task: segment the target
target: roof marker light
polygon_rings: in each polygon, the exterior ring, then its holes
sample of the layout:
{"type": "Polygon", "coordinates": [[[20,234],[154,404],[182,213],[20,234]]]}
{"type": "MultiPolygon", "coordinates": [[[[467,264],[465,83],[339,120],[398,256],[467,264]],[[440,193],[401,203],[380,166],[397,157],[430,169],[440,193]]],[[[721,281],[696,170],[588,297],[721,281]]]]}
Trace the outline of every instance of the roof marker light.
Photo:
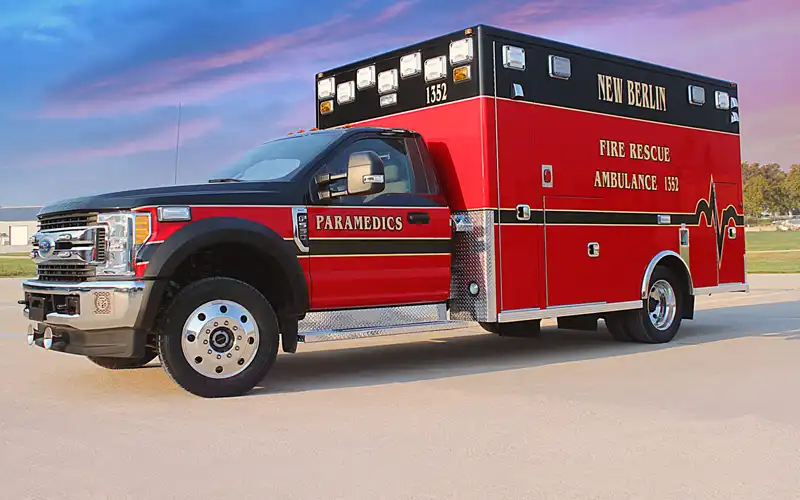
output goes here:
{"type": "Polygon", "coordinates": [[[320,112],[322,115],[326,115],[332,113],[334,108],[334,104],[332,98],[331,100],[325,101],[321,103],[320,104],[320,112]]]}
{"type": "Polygon", "coordinates": [[[454,66],[466,63],[471,62],[473,58],[473,38],[467,38],[458,41],[450,42],[449,55],[450,64],[454,66]]]}
{"type": "Polygon", "coordinates": [[[374,65],[366,67],[358,69],[356,78],[357,82],[357,86],[358,90],[363,90],[372,87],[376,85],[376,69],[374,65]]]}
{"type": "Polygon", "coordinates": [[[401,57],[400,62],[400,76],[403,78],[407,78],[421,74],[422,70],[422,56],[420,51],[412,54],[401,57]]]}
{"type": "Polygon", "coordinates": [[[386,71],[380,73],[377,80],[378,90],[380,94],[385,94],[397,91],[398,87],[398,69],[393,69],[386,71]]]}
{"type": "Polygon", "coordinates": [[[324,79],[318,81],[318,99],[322,100],[333,98],[335,93],[335,78],[332,77],[324,79]]]}
{"type": "Polygon", "coordinates": [[[453,69],[453,78],[454,82],[459,83],[465,82],[471,80],[471,66],[467,65],[468,66],[463,66],[453,69]]]}

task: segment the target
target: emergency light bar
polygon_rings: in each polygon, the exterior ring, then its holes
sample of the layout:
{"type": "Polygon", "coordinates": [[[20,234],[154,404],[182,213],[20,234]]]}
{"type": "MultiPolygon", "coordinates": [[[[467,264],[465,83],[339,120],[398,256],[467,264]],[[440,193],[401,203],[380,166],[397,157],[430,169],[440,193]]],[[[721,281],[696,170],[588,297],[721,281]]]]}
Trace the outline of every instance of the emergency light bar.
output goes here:
{"type": "Polygon", "coordinates": [[[360,91],[371,87],[376,85],[376,69],[374,65],[358,69],[356,78],[357,82],[357,87],[360,91]]]}
{"type": "Polygon", "coordinates": [[[426,60],[424,65],[425,77],[425,81],[428,82],[444,79],[447,74],[447,60],[446,56],[441,56],[426,60]]]}
{"type": "Polygon", "coordinates": [[[328,99],[334,97],[335,93],[335,79],[332,77],[323,79],[318,82],[318,99],[323,100],[328,99]]]}
{"type": "Polygon", "coordinates": [[[398,87],[398,70],[396,69],[386,71],[382,72],[378,75],[378,90],[380,94],[385,94],[397,91],[398,87]]]}
{"type": "Polygon", "coordinates": [[[472,38],[468,38],[450,43],[449,52],[451,65],[455,66],[466,63],[471,62],[473,58],[473,42],[472,38]]]}
{"type": "Polygon", "coordinates": [[[715,94],[716,108],[723,110],[730,110],[730,98],[728,93],[719,91],[716,91],[715,94]]]}
{"type": "Polygon", "coordinates": [[[422,54],[419,52],[402,57],[400,60],[400,76],[403,78],[407,78],[418,75],[422,72],[422,54]]]}
{"type": "Polygon", "coordinates": [[[337,90],[337,102],[340,104],[346,104],[354,101],[356,96],[355,93],[355,81],[349,81],[338,85],[337,90]]]}

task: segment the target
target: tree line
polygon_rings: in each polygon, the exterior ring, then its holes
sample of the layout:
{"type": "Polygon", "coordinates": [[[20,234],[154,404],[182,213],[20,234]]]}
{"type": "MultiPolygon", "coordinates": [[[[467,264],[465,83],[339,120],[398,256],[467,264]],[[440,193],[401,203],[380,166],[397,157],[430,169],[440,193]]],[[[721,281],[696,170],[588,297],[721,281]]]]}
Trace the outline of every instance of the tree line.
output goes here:
{"type": "Polygon", "coordinates": [[[762,213],[767,212],[774,215],[784,215],[800,209],[800,164],[793,164],[788,173],[782,170],[778,164],[773,163],[762,165],[755,163],[742,162],[743,184],[743,198],[745,215],[749,217],[757,217],[762,213]]]}

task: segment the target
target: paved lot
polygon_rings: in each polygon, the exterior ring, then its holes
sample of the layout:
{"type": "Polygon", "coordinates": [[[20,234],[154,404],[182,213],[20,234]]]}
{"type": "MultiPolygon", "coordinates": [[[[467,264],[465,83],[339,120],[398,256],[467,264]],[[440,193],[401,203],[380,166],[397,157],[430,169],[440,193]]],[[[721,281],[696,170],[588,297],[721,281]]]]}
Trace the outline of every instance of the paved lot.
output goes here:
{"type": "Polygon", "coordinates": [[[546,328],[540,340],[501,339],[476,330],[302,347],[297,355],[281,355],[267,386],[244,398],[204,401],[175,388],[158,365],[124,373],[107,372],[78,357],[27,347],[17,299],[19,280],[0,280],[0,499],[204,499],[208,498],[265,499],[439,498],[668,499],[800,498],[800,402],[800,276],[752,276],[753,293],[701,298],[697,320],[686,323],[677,341],[666,346],[621,345],[610,341],[606,332],[578,333],[546,328]]]}

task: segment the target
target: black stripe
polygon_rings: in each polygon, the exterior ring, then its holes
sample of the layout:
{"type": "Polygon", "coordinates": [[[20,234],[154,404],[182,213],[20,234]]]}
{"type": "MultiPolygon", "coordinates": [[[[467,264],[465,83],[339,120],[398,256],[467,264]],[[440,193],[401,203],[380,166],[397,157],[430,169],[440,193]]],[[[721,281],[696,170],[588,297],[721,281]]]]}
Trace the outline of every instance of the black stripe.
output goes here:
{"type": "Polygon", "coordinates": [[[375,239],[367,237],[363,239],[344,240],[324,239],[311,240],[311,255],[381,255],[404,254],[433,254],[450,253],[452,249],[450,240],[437,240],[415,239],[404,240],[396,239],[375,239]]]}
{"type": "MultiPolygon", "coordinates": [[[[700,203],[697,213],[693,214],[674,214],[666,213],[660,214],[636,212],[606,212],[584,211],[546,211],[546,223],[567,225],[571,224],[580,225],[644,225],[665,226],[696,225],[700,222],[701,214],[705,214],[708,221],[711,221],[711,212],[706,203],[700,203]],[[659,223],[659,215],[667,215],[671,219],[668,224],[659,223]]],[[[512,209],[501,209],[499,219],[501,224],[543,224],[545,220],[545,212],[540,210],[531,210],[531,219],[518,221],[516,211],[512,209]]],[[[742,226],[744,222],[744,216],[735,213],[733,208],[729,207],[723,216],[726,220],[733,219],[737,225],[742,226]]]]}
{"type": "Polygon", "coordinates": [[[161,245],[161,243],[152,243],[144,246],[138,253],[136,259],[137,262],[149,262],[155,253],[161,245]]]}

